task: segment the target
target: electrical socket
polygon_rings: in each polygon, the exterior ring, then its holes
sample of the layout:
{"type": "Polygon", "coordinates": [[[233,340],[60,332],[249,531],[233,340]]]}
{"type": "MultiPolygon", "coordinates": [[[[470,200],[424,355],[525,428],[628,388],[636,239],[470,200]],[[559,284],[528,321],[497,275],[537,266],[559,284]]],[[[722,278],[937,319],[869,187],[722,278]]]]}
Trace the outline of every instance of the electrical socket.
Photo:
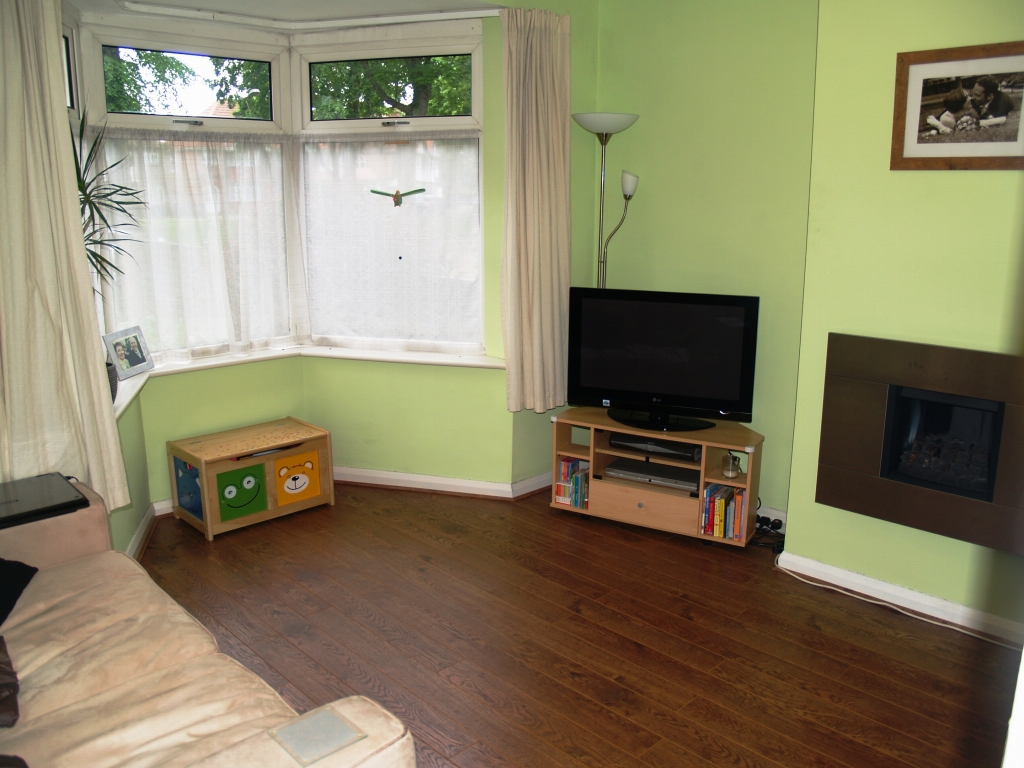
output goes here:
{"type": "Polygon", "coordinates": [[[773,520],[778,519],[782,521],[782,526],[779,532],[783,534],[786,534],[787,512],[785,511],[764,506],[756,513],[760,516],[767,517],[773,520]]]}

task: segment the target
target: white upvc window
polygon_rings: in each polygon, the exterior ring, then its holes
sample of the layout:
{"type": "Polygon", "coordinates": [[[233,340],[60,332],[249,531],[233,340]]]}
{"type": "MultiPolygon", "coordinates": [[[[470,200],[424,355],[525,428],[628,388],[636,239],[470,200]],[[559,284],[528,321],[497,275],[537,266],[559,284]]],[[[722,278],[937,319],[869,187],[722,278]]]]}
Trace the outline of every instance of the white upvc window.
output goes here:
{"type": "MultiPolygon", "coordinates": [[[[469,354],[483,354],[483,273],[479,149],[482,108],[481,22],[477,19],[349,29],[255,40],[242,31],[232,40],[152,31],[134,32],[109,26],[83,25],[82,58],[88,85],[90,123],[106,122],[108,163],[127,157],[113,172],[113,181],[142,190],[147,203],[131,254],[104,304],[108,329],[141,325],[157,362],[298,343],[385,350],[469,354]],[[211,108],[132,106],[108,110],[103,47],[136,74],[147,59],[139,52],[156,52],[160,66],[178,67],[167,55],[190,54],[233,61],[251,77],[231,100],[207,90],[211,108]],[[371,92],[389,94],[380,112],[351,105],[371,92]],[[269,65],[269,115],[261,84],[253,89],[253,72],[263,78],[260,61],[269,65]],[[423,90],[445,98],[424,108],[423,90]],[[318,75],[318,91],[311,93],[311,70],[318,75]],[[421,68],[403,85],[409,66],[421,68]]],[[[224,62],[217,72],[197,75],[206,82],[224,75],[224,62]]],[[[199,65],[179,55],[175,59],[195,71],[199,65]]]]}

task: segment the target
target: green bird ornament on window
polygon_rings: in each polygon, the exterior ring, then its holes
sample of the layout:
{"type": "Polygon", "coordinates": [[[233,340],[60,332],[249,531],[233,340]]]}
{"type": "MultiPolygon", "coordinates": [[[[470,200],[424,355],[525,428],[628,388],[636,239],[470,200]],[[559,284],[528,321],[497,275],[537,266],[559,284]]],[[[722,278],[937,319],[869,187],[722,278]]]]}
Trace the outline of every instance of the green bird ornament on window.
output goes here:
{"type": "Polygon", "coordinates": [[[409,191],[404,193],[396,190],[393,194],[377,190],[371,190],[371,193],[389,197],[392,199],[395,207],[401,207],[404,197],[425,192],[424,188],[409,191]]]}

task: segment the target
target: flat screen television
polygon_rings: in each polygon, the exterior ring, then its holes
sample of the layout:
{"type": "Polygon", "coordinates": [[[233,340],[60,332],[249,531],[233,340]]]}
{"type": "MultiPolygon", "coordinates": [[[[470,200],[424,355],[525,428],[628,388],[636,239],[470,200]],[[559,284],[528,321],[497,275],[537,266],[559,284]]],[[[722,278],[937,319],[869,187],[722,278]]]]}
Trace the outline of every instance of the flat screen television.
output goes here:
{"type": "Polygon", "coordinates": [[[570,291],[568,355],[568,402],[573,405],[607,407],[610,418],[635,427],[665,431],[681,431],[707,428],[715,425],[709,419],[750,422],[752,413],[759,297],[573,287],[570,291]]]}

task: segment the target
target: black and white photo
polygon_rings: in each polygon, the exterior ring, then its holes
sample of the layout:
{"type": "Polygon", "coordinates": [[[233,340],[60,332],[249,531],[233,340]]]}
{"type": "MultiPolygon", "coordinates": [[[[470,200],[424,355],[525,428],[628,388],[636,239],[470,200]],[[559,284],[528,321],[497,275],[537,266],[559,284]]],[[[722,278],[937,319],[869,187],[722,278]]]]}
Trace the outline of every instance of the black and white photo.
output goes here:
{"type": "Polygon", "coordinates": [[[898,54],[895,109],[891,169],[1008,169],[1024,167],[1024,131],[1021,124],[1021,106],[1024,93],[1024,42],[898,54]]]}

